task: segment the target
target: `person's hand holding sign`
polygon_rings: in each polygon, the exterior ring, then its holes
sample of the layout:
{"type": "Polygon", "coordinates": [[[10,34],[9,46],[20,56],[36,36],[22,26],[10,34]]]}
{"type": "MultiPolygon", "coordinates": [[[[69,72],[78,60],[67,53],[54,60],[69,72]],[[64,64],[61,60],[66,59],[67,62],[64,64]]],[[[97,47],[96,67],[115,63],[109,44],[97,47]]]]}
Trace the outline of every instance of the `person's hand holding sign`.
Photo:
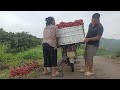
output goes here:
{"type": "Polygon", "coordinates": [[[89,39],[90,38],[84,38],[86,39],[82,42],[87,43],[88,43],[89,39]]]}

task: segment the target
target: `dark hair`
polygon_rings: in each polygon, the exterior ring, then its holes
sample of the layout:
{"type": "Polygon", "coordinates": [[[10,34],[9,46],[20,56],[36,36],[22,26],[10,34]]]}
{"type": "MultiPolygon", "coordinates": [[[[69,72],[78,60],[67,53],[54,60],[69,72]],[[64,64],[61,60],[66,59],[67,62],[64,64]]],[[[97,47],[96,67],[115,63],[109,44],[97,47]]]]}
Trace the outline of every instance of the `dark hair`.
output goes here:
{"type": "Polygon", "coordinates": [[[100,14],[98,13],[96,13],[92,15],[92,18],[97,19],[98,19],[100,18],[100,14]]]}
{"type": "Polygon", "coordinates": [[[53,24],[51,23],[55,20],[54,19],[53,17],[49,17],[45,19],[46,23],[46,26],[51,25],[49,24],[53,24]]]}

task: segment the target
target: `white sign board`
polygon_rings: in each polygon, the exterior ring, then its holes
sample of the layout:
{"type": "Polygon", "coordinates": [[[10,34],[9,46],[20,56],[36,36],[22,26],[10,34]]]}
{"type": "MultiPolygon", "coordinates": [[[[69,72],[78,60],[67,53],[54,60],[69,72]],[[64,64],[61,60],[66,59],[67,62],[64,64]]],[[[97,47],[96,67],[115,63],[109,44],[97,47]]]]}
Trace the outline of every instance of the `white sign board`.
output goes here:
{"type": "Polygon", "coordinates": [[[79,25],[81,26],[76,26],[63,28],[58,30],[59,39],[58,44],[61,45],[65,45],[70,44],[83,42],[84,38],[85,38],[84,27],[83,25],[79,25]]]}

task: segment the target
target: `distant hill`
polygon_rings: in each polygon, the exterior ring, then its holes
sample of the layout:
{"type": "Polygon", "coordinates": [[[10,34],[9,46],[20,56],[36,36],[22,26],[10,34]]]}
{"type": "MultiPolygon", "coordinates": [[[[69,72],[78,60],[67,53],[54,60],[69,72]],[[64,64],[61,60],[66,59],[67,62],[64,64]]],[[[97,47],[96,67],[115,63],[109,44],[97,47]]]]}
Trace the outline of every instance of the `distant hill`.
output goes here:
{"type": "Polygon", "coordinates": [[[103,48],[110,51],[115,51],[113,50],[117,51],[115,50],[120,50],[120,38],[119,40],[115,39],[109,39],[103,38],[101,39],[100,48],[103,48]]]}
{"type": "MultiPolygon", "coordinates": [[[[120,38],[119,40],[115,39],[112,39],[102,38],[100,44],[100,48],[110,51],[117,51],[115,50],[119,51],[118,50],[120,51],[120,38]]],[[[41,39],[42,41],[42,38],[41,39]]]]}

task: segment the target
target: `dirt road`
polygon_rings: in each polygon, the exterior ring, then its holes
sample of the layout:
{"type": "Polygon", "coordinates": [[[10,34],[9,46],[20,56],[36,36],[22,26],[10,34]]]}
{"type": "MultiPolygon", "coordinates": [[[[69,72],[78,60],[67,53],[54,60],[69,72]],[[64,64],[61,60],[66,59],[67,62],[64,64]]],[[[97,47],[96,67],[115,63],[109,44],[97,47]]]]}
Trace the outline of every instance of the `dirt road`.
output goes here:
{"type": "Polygon", "coordinates": [[[79,59],[80,63],[81,64],[75,64],[75,72],[70,72],[70,67],[66,65],[65,65],[63,70],[64,74],[64,76],[62,77],[51,77],[51,75],[42,75],[41,71],[40,73],[39,71],[39,75],[36,77],[33,78],[40,79],[120,79],[120,64],[115,63],[114,60],[112,60],[102,57],[98,56],[94,58],[94,69],[95,75],[91,76],[84,76],[82,72],[81,74],[79,71],[80,68],[81,70],[84,66],[84,61],[83,59],[79,59]]]}

